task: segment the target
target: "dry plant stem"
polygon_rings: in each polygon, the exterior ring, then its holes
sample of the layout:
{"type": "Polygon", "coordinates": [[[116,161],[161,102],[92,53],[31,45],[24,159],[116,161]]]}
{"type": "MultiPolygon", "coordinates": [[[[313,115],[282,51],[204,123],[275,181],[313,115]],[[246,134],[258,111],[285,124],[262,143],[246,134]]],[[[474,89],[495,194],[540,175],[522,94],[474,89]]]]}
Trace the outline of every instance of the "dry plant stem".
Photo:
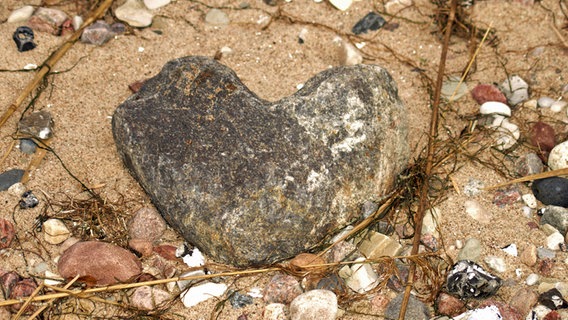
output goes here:
{"type": "Polygon", "coordinates": [[[48,140],[43,140],[42,139],[41,144],[36,141],[35,141],[37,145],[41,145],[44,147],[39,149],[34,155],[23,175],[21,181],[22,184],[26,184],[29,180],[31,177],[31,173],[37,168],[38,168],[42,160],[45,156],[47,152],[47,149],[51,141],[51,139],[46,139],[48,140]]]}
{"type": "Polygon", "coordinates": [[[14,320],[18,320],[20,317],[22,315],[33,300],[33,298],[37,296],[39,292],[43,289],[44,285],[42,282],[33,292],[30,296],[24,303],[20,308],[17,313],[14,317],[14,320]]]}
{"type": "MultiPolygon", "coordinates": [[[[415,228],[414,232],[413,245],[411,253],[413,255],[417,254],[419,247],[423,221],[424,214],[429,205],[428,201],[429,181],[434,164],[435,142],[437,138],[438,129],[439,107],[441,90],[445,69],[446,58],[452,29],[453,22],[455,18],[457,4],[457,0],[451,0],[450,7],[450,13],[446,27],[444,41],[441,53],[435,90],[434,95],[434,101],[432,107],[428,145],[427,152],[426,166],[424,174],[425,179],[421,189],[419,199],[420,199],[418,211],[415,216],[415,228]]],[[[411,263],[409,271],[408,280],[406,286],[399,316],[399,320],[405,319],[406,310],[410,298],[410,294],[414,281],[416,267],[416,263],[411,263]]]]}
{"type": "Polygon", "coordinates": [[[484,188],[486,190],[491,190],[512,184],[517,183],[526,182],[541,179],[559,176],[564,175],[568,175],[568,168],[564,168],[541,173],[535,174],[512,180],[502,183],[494,185],[484,188]]]}
{"type": "Polygon", "coordinates": [[[104,0],[102,4],[88,17],[80,28],[61,46],[46,59],[39,70],[35,75],[31,82],[29,82],[22,92],[3,114],[0,118],[0,127],[3,126],[13,113],[21,106],[24,101],[37,87],[44,78],[80,37],[84,29],[103,15],[113,2],[113,0],[104,0]]]}
{"type": "MultiPolygon", "coordinates": [[[[28,319],[28,320],[32,320],[34,319],[42,313],[45,309],[51,305],[55,299],[53,299],[44,305],[30,316],[28,319]]],[[[64,287],[64,289],[68,289],[74,282],[76,282],[79,277],[79,275],[77,275],[77,276],[67,283],[64,287]]],[[[29,300],[31,301],[31,299],[35,296],[30,296],[29,300]]],[[[44,286],[45,286],[45,284],[41,284],[44,286]]]]}

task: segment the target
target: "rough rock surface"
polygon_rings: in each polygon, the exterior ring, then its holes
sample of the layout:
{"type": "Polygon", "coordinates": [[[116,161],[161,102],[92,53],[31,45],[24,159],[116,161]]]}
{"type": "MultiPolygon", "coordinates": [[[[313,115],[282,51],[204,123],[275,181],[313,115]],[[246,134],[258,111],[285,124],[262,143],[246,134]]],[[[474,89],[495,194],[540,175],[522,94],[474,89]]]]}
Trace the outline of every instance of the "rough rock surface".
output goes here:
{"type": "Polygon", "coordinates": [[[147,81],[141,89],[118,107],[113,117],[113,132],[118,149],[126,165],[149,195],[168,223],[188,240],[216,261],[240,266],[261,265],[291,257],[316,244],[330,232],[361,216],[360,207],[365,201],[375,201],[390,190],[396,176],[407,164],[408,156],[406,112],[399,99],[394,81],[384,69],[369,64],[329,69],[313,77],[295,94],[275,102],[262,100],[244,86],[232,70],[211,59],[203,57],[186,57],[170,61],[157,76],[147,81]]]}

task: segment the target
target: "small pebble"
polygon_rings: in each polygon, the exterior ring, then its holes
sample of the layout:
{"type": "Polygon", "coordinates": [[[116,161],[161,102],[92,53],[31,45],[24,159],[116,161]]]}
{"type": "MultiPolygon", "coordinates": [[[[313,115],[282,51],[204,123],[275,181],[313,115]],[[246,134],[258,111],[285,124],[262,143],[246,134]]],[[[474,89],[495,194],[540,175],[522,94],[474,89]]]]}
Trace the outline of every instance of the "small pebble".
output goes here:
{"type": "Polygon", "coordinates": [[[566,208],[568,207],[568,179],[563,178],[559,177],[551,177],[553,178],[548,178],[536,180],[532,183],[531,189],[536,198],[541,202],[546,205],[550,205],[559,206],[566,208]]]}
{"type": "Polygon", "coordinates": [[[478,84],[471,92],[473,98],[477,103],[481,105],[487,102],[492,101],[499,102],[505,104],[508,102],[505,96],[496,86],[489,84],[478,84]]]}
{"type": "Polygon", "coordinates": [[[219,26],[227,25],[231,22],[227,14],[221,10],[215,8],[210,10],[209,10],[205,17],[205,22],[210,25],[219,26]]]}
{"type": "Polygon", "coordinates": [[[399,11],[412,5],[414,1],[410,0],[387,0],[389,1],[384,4],[385,11],[390,14],[393,15],[397,14],[399,11]]]}
{"type": "Polygon", "coordinates": [[[537,249],[537,257],[542,260],[545,259],[554,259],[556,255],[557,254],[553,251],[552,250],[540,247],[538,248],[537,249]]]}
{"type": "Polygon", "coordinates": [[[329,1],[333,6],[342,11],[344,11],[346,10],[352,5],[353,1],[354,0],[329,0],[329,1]]]}
{"type": "Polygon", "coordinates": [[[333,41],[337,49],[338,53],[339,60],[341,65],[355,65],[359,64],[363,62],[363,58],[360,52],[349,42],[345,41],[339,37],[336,37],[333,41]]]}
{"type": "Polygon", "coordinates": [[[355,24],[352,29],[352,32],[357,35],[369,32],[370,31],[375,31],[377,30],[386,24],[386,20],[378,14],[374,12],[370,12],[355,24]]]}
{"type": "Polygon", "coordinates": [[[482,181],[471,178],[470,177],[468,181],[463,187],[463,191],[466,196],[471,197],[475,196],[481,193],[481,190],[485,187],[483,182],[482,181]]]}
{"type": "Polygon", "coordinates": [[[548,165],[551,170],[556,170],[566,168],[568,168],[568,141],[565,141],[553,147],[550,152],[548,159],[548,165]]]}
{"type": "Polygon", "coordinates": [[[67,227],[61,220],[57,219],[49,219],[43,223],[42,228],[44,233],[44,237],[45,241],[49,243],[54,245],[59,244],[63,242],[69,238],[71,234],[67,227]]]}
{"type": "Polygon", "coordinates": [[[546,240],[547,249],[558,251],[560,250],[560,246],[564,244],[564,237],[561,233],[557,232],[555,232],[547,237],[546,240]]]}
{"type": "Polygon", "coordinates": [[[551,111],[556,113],[560,112],[565,108],[568,103],[568,102],[560,100],[553,102],[550,107],[550,109],[551,111]]]}
{"type": "Polygon", "coordinates": [[[32,15],[34,11],[34,7],[29,5],[27,5],[12,11],[7,20],[8,23],[19,23],[24,22],[29,19],[32,15]]]}
{"type": "Polygon", "coordinates": [[[514,186],[502,189],[495,190],[493,203],[498,206],[502,208],[508,205],[511,205],[521,200],[521,195],[518,187],[514,186]]]}
{"type": "Polygon", "coordinates": [[[528,207],[532,209],[536,209],[537,207],[537,201],[536,197],[532,194],[525,194],[521,196],[523,201],[527,206],[528,207]]]}
{"type": "Polygon", "coordinates": [[[245,294],[242,294],[238,292],[234,292],[229,295],[229,300],[233,308],[242,308],[253,303],[253,297],[249,295],[245,294]]]}
{"type": "Polygon", "coordinates": [[[44,140],[52,137],[53,133],[53,121],[50,113],[44,110],[40,111],[34,112],[23,118],[19,121],[18,126],[18,130],[23,134],[28,134],[34,137],[44,140]]]}
{"type": "Polygon", "coordinates": [[[171,295],[167,292],[158,288],[149,286],[142,286],[135,289],[130,297],[130,304],[134,307],[138,309],[145,310],[154,310],[162,305],[166,302],[171,299],[171,295]]]}
{"type": "Polygon", "coordinates": [[[111,29],[109,24],[102,20],[98,20],[83,30],[81,37],[81,42],[88,44],[92,44],[100,46],[104,44],[114,37],[115,33],[111,29]]]}
{"type": "Polygon", "coordinates": [[[501,249],[503,250],[503,251],[512,256],[516,257],[518,254],[518,252],[516,244],[513,243],[501,249]]]}
{"type": "MultiPolygon", "coordinates": [[[[404,320],[425,320],[430,319],[430,313],[428,307],[421,301],[411,294],[409,298],[404,320]]],[[[384,315],[386,319],[398,319],[399,317],[403,299],[404,297],[404,293],[399,293],[395,298],[391,300],[386,309],[384,315]]]]}
{"type": "Polygon", "coordinates": [[[466,213],[473,219],[481,223],[486,224],[490,222],[491,220],[491,214],[484,208],[475,200],[466,200],[464,204],[465,210],[466,213]]]}
{"type": "Polygon", "coordinates": [[[20,139],[19,148],[19,149],[22,153],[30,155],[36,152],[37,146],[33,140],[31,139],[20,139]]]}
{"type": "Polygon", "coordinates": [[[516,75],[512,75],[501,84],[500,88],[507,98],[510,105],[514,106],[524,101],[528,100],[529,95],[528,92],[529,87],[527,83],[520,77],[516,75]]]}
{"type": "Polygon", "coordinates": [[[131,239],[144,239],[152,242],[158,240],[162,235],[166,229],[166,223],[158,211],[153,207],[143,207],[137,211],[128,223],[128,233],[131,239]]]}
{"type": "Polygon", "coordinates": [[[556,135],[554,129],[549,125],[543,122],[538,121],[531,127],[530,138],[531,144],[537,148],[540,152],[542,152],[547,155],[555,147],[556,143],[556,135]]]}
{"type": "MultiPolygon", "coordinates": [[[[379,278],[377,274],[373,269],[371,265],[367,263],[363,263],[359,264],[354,264],[350,267],[345,265],[339,272],[340,277],[344,278],[347,286],[354,291],[358,293],[363,293],[371,290],[375,288],[379,283],[379,278]]],[[[360,258],[355,261],[365,260],[364,258],[360,258]]]]}
{"type": "Polygon", "coordinates": [[[27,209],[36,207],[39,203],[39,201],[36,196],[35,196],[31,190],[30,190],[23,193],[19,202],[19,207],[22,209],[27,209]]]}
{"type": "Polygon", "coordinates": [[[543,293],[539,296],[538,301],[541,304],[552,310],[562,309],[564,308],[568,308],[568,302],[564,298],[561,293],[558,289],[554,288],[543,293]]]}
{"type": "Polygon", "coordinates": [[[537,102],[538,107],[545,108],[549,108],[556,100],[552,98],[548,97],[545,96],[538,99],[537,102]]]}
{"type": "Polygon", "coordinates": [[[151,25],[153,19],[153,15],[145,6],[141,1],[137,0],[127,0],[124,4],[120,6],[114,11],[116,18],[128,24],[133,27],[146,27],[151,25]]]}
{"type": "Polygon", "coordinates": [[[436,309],[439,314],[454,317],[462,313],[466,310],[466,306],[465,302],[457,298],[443,292],[441,292],[436,300],[436,309]]]}
{"type": "Polygon", "coordinates": [[[519,314],[523,316],[528,315],[532,307],[537,303],[538,297],[538,293],[534,290],[530,288],[521,288],[515,292],[509,301],[509,306],[519,312],[519,314]]]}
{"type": "Polygon", "coordinates": [[[165,6],[171,2],[171,0],[145,0],[143,1],[146,7],[151,10],[154,10],[159,8],[165,6]]]}
{"type": "Polygon", "coordinates": [[[20,197],[27,191],[25,185],[20,182],[13,184],[8,190],[8,192],[18,198],[22,198],[20,197]]]}
{"type": "Polygon", "coordinates": [[[540,222],[541,225],[547,224],[551,225],[561,233],[564,234],[568,231],[568,209],[563,207],[555,206],[548,206],[539,210],[539,212],[542,216],[540,222]]]}
{"type": "Polygon", "coordinates": [[[449,76],[448,79],[443,82],[441,90],[441,96],[451,101],[454,101],[459,99],[467,94],[468,90],[466,83],[462,82],[460,76],[449,76]]]}
{"type": "MultiPolygon", "coordinates": [[[[23,301],[25,297],[31,296],[37,288],[37,284],[34,279],[30,278],[24,278],[16,283],[9,294],[8,299],[13,299],[23,301]]],[[[14,305],[11,305],[11,311],[17,312],[20,308],[22,304],[18,304],[14,305]]]]}
{"type": "Polygon", "coordinates": [[[522,177],[543,172],[544,166],[541,159],[534,153],[527,153],[520,157],[515,161],[515,169],[517,176],[522,177]]]}
{"type": "Polygon", "coordinates": [[[285,304],[277,303],[270,303],[265,306],[263,312],[263,320],[288,320],[289,318],[289,314],[287,306],[285,304]]]}
{"type": "Polygon", "coordinates": [[[495,114],[502,115],[508,117],[512,116],[511,115],[511,109],[505,103],[494,101],[490,101],[486,102],[481,105],[479,110],[480,114],[486,115],[490,115],[495,114]]]}
{"type": "Polygon", "coordinates": [[[4,172],[0,174],[0,191],[4,191],[7,190],[13,185],[20,182],[23,176],[24,172],[24,170],[18,169],[11,169],[9,170],[4,172]]]}
{"type": "Polygon", "coordinates": [[[505,263],[504,259],[501,258],[496,256],[486,256],[484,260],[487,265],[492,269],[500,273],[502,273],[506,271],[507,267],[505,263]]]}
{"type": "Polygon", "coordinates": [[[205,282],[191,287],[180,295],[182,301],[185,307],[190,308],[202,302],[210,299],[216,297],[221,297],[225,293],[228,288],[226,284],[220,283],[205,282]]]}
{"type": "Polygon", "coordinates": [[[460,260],[469,260],[474,262],[478,260],[481,254],[482,249],[481,244],[481,243],[478,239],[472,238],[470,238],[466,240],[465,244],[458,254],[457,259],[460,260]]]}
{"type": "Polygon", "coordinates": [[[532,273],[528,275],[526,280],[526,284],[530,286],[534,285],[538,283],[539,279],[540,278],[538,274],[532,273]]]}
{"type": "Polygon", "coordinates": [[[266,303],[279,303],[288,304],[303,292],[297,279],[290,275],[281,274],[277,274],[272,277],[264,290],[264,296],[263,298],[266,303]]]}
{"type": "Polygon", "coordinates": [[[316,289],[304,293],[296,297],[290,304],[290,320],[306,320],[310,319],[327,320],[335,320],[337,316],[338,310],[337,297],[332,291],[316,289]]]}
{"type": "Polygon", "coordinates": [[[479,265],[469,260],[461,260],[454,264],[448,273],[447,278],[446,285],[449,293],[457,296],[462,299],[473,298],[482,298],[491,296],[496,293],[502,284],[502,280],[498,277],[491,274],[486,271],[479,265]]]}
{"type": "Polygon", "coordinates": [[[5,219],[1,218],[0,219],[0,250],[3,249],[10,247],[11,244],[15,236],[15,229],[13,224],[9,221],[5,219]]]}
{"type": "Polygon", "coordinates": [[[502,150],[506,150],[510,148],[515,145],[520,137],[520,131],[519,127],[515,124],[510,122],[505,118],[501,123],[496,129],[496,138],[495,145],[497,149],[502,150]]]}
{"type": "Polygon", "coordinates": [[[57,36],[60,35],[61,31],[63,25],[69,18],[66,13],[60,10],[52,8],[40,7],[35,10],[32,16],[28,20],[27,25],[34,30],[39,32],[43,32],[50,33],[57,36]]]}
{"type": "Polygon", "coordinates": [[[83,22],[84,22],[82,17],[77,15],[72,18],[72,25],[74,30],[78,30],[83,24],[83,22]]]}

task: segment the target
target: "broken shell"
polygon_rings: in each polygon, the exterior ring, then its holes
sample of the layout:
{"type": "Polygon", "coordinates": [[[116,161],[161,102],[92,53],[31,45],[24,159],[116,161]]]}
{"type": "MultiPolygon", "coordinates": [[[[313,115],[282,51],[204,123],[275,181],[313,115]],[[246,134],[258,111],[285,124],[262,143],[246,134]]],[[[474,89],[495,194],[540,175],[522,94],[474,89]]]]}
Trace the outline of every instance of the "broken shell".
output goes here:
{"type": "Polygon", "coordinates": [[[480,113],[485,115],[490,114],[497,114],[509,117],[511,116],[511,109],[505,104],[500,102],[494,101],[490,101],[483,103],[480,107],[480,113]]]}
{"type": "Polygon", "coordinates": [[[538,99],[537,102],[538,107],[545,108],[549,108],[556,100],[552,98],[548,97],[542,97],[538,99]]]}
{"type": "Polygon", "coordinates": [[[501,150],[505,150],[510,148],[517,143],[517,141],[520,137],[520,131],[518,126],[510,122],[505,118],[501,123],[501,124],[496,130],[498,134],[496,141],[496,145],[497,149],[501,150]]]}

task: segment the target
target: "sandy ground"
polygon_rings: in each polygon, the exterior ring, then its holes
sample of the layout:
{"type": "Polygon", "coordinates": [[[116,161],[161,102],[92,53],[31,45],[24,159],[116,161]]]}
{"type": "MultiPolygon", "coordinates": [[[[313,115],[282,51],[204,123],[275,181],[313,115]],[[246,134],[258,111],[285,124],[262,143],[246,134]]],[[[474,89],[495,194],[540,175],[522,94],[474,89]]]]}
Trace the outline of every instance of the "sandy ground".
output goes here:
{"type": "MultiPolygon", "coordinates": [[[[230,47],[234,52],[222,56],[220,61],[235,70],[244,83],[262,98],[276,100],[296,91],[297,86],[319,71],[340,64],[341,59],[333,40],[336,36],[346,37],[355,23],[373,9],[384,12],[383,1],[357,1],[347,12],[341,12],[325,2],[321,3],[305,0],[282,3],[280,11],[257,0],[248,1],[250,8],[237,10],[241,1],[194,1],[178,0],[156,11],[155,25],[151,28],[131,30],[100,47],[77,42],[48,77],[43,92],[29,110],[48,110],[55,120],[55,135],[51,145],[69,171],[88,186],[95,187],[102,197],[114,202],[124,199],[123,209],[130,214],[149,202],[148,197],[125,169],[116,152],[111,130],[111,117],[116,107],[130,95],[128,84],[155,75],[168,60],[189,55],[213,56],[224,46],[230,47]],[[222,8],[232,20],[229,26],[215,27],[205,24],[204,17],[210,7],[222,8]],[[298,43],[298,36],[304,27],[307,31],[303,44],[298,43]],[[160,29],[161,35],[151,31],[160,29]]],[[[478,83],[500,83],[509,74],[518,74],[530,83],[533,98],[545,95],[558,99],[562,87],[568,83],[567,52],[552,27],[554,16],[559,29],[568,22],[560,9],[558,1],[545,0],[532,6],[510,1],[478,1],[471,11],[472,21],[480,28],[493,27],[500,44],[495,47],[483,46],[467,82],[470,89],[478,83]]],[[[430,85],[415,67],[419,67],[427,78],[435,80],[441,48],[440,37],[431,21],[435,8],[429,1],[417,0],[414,5],[398,13],[396,17],[385,16],[390,23],[398,23],[400,27],[392,31],[382,29],[350,40],[367,44],[361,50],[365,58],[364,63],[379,64],[388,70],[398,84],[400,96],[409,110],[411,133],[410,143],[417,158],[427,139],[430,97],[430,85]]],[[[497,255],[506,259],[508,270],[500,275],[509,284],[499,291],[498,298],[507,301],[512,293],[523,286],[526,275],[535,271],[521,263],[518,257],[508,257],[499,248],[514,242],[521,251],[530,244],[545,246],[545,233],[530,229],[526,224],[537,219],[523,216],[520,202],[501,209],[492,203],[493,193],[485,192],[475,198],[492,213],[492,223],[484,225],[466,216],[463,206],[466,196],[452,188],[444,195],[448,198],[438,206],[442,214],[441,232],[449,257],[456,258],[455,241],[475,237],[481,240],[484,250],[482,256],[497,255]],[[515,269],[520,269],[524,276],[516,277],[515,269]]],[[[16,222],[19,244],[0,253],[0,269],[13,270],[27,276],[36,264],[44,260],[52,271],[57,271],[53,259],[59,255],[59,247],[44,243],[41,234],[33,235],[33,221],[40,213],[57,214],[48,205],[49,201],[82,198],[81,187],[69,174],[53,154],[48,153],[26,186],[39,196],[41,203],[37,208],[25,210],[15,209],[18,199],[7,192],[0,193],[0,202],[4,204],[0,217],[16,222]]],[[[17,51],[11,37],[17,25],[0,22],[0,70],[0,112],[6,110],[33,77],[33,72],[20,71],[28,63],[40,65],[66,38],[36,32],[37,49],[22,53],[17,51]]],[[[513,119],[522,129],[521,146],[510,152],[513,159],[527,152],[527,132],[531,121],[542,120],[554,124],[559,142],[567,139],[566,111],[555,114],[547,110],[521,106],[514,111],[513,119]]],[[[478,112],[478,104],[469,95],[445,107],[440,134],[442,138],[460,133],[478,112]]],[[[454,184],[461,188],[472,177],[489,185],[507,180],[486,167],[459,156],[457,170],[452,176],[454,184]]],[[[467,66],[471,51],[466,40],[453,36],[450,45],[446,70],[446,75],[459,75],[467,66]]],[[[216,303],[208,302],[187,310],[178,300],[170,310],[168,318],[207,319],[216,303]]],[[[348,310],[340,319],[381,319],[369,306],[372,295],[355,304],[344,300],[340,305],[343,309],[372,314],[365,316],[348,310]]],[[[219,319],[235,319],[244,313],[251,319],[262,319],[263,301],[257,298],[252,306],[236,310],[227,305],[220,313],[219,319]]],[[[8,153],[23,107],[0,129],[0,151],[8,153]]],[[[32,157],[13,148],[1,164],[1,170],[27,167],[32,157]]],[[[12,10],[26,4],[40,5],[41,1],[5,0],[0,3],[0,21],[5,21],[12,10]]],[[[567,279],[566,253],[558,252],[552,278],[567,279]]],[[[73,16],[87,1],[63,1],[62,8],[73,16]]],[[[261,277],[246,281],[239,288],[262,285],[266,279],[261,277]]],[[[182,240],[170,231],[163,241],[180,244],[182,240]]],[[[563,39],[568,39],[568,31],[560,30],[563,39]]],[[[511,167],[511,161],[497,164],[511,167]]],[[[114,9],[124,1],[115,1],[114,9]]],[[[530,189],[520,186],[525,194],[530,189]]]]}

